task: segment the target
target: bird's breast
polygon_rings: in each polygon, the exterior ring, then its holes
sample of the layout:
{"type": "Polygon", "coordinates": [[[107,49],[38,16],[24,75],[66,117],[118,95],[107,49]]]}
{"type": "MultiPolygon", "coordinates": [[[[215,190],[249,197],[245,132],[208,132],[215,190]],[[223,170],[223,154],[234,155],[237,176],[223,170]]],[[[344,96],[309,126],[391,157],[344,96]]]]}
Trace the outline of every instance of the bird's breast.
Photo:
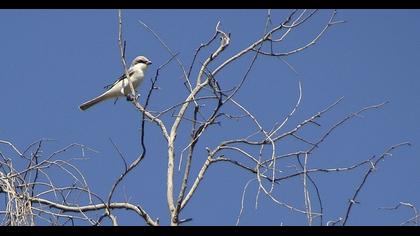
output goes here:
{"type": "Polygon", "coordinates": [[[139,86],[142,81],[144,77],[144,74],[140,71],[141,72],[136,72],[130,77],[131,81],[135,87],[139,86]]]}

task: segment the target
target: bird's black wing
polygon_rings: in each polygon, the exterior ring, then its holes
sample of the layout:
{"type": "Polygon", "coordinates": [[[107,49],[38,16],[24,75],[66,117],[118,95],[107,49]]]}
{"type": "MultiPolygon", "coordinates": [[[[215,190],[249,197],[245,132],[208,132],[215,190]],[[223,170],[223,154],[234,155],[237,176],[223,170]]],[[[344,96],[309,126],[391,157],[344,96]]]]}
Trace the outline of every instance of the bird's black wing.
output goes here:
{"type": "MultiPolygon", "coordinates": [[[[108,89],[107,90],[111,88],[117,83],[122,80],[126,78],[126,74],[125,73],[121,75],[114,83],[104,86],[104,89],[108,89]]],[[[130,77],[134,72],[133,70],[129,70],[128,73],[130,77]]]]}
{"type": "Polygon", "coordinates": [[[104,85],[104,89],[109,89],[115,85],[117,83],[122,80],[126,78],[125,72],[124,74],[119,77],[114,83],[106,85],[105,87],[104,85]]]}

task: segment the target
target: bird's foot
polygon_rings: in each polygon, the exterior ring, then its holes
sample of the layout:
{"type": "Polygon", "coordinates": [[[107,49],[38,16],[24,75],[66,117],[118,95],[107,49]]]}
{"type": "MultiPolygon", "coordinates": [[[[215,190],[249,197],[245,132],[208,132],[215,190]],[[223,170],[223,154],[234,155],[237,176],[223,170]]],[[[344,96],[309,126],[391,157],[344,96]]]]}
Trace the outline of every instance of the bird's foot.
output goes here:
{"type": "Polygon", "coordinates": [[[131,94],[128,94],[126,97],[127,101],[132,101],[137,100],[140,96],[140,94],[136,94],[135,96],[131,94]]]}
{"type": "Polygon", "coordinates": [[[127,101],[133,101],[134,100],[134,96],[132,94],[128,94],[126,97],[127,101]]]}

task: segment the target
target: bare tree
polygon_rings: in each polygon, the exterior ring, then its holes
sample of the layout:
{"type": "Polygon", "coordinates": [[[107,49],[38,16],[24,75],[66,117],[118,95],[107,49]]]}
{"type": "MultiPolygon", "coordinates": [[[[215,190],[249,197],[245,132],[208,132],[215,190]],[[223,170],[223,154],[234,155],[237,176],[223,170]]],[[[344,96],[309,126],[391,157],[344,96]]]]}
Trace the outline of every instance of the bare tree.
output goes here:
{"type": "MultiPolygon", "coordinates": [[[[326,131],[319,131],[319,138],[311,140],[302,136],[302,130],[310,126],[320,126],[321,118],[327,115],[341,102],[343,98],[338,99],[288,130],[284,127],[299,109],[302,100],[303,90],[301,82],[297,84],[297,100],[292,110],[271,127],[265,127],[253,113],[235,97],[246,82],[257,60],[272,58],[281,60],[294,70],[284,59],[288,56],[299,53],[315,45],[334,26],[344,22],[336,19],[336,11],[332,10],[329,19],[318,33],[300,46],[283,51],[277,49],[292,31],[303,28],[318,10],[293,10],[281,22],[274,22],[268,9],[263,34],[246,47],[232,54],[222,56],[231,44],[231,35],[223,30],[221,22],[217,22],[212,37],[195,50],[192,62],[186,66],[179,57],[164,41],[160,36],[143,21],[138,22],[144,27],[158,40],[168,53],[168,60],[157,69],[147,94],[135,97],[132,103],[142,116],[140,127],[140,144],[143,152],[133,161],[128,163],[115,144],[111,141],[124,163],[124,172],[115,180],[107,197],[103,198],[93,192],[94,186],[89,186],[81,171],[72,163],[73,159],[65,160],[58,158],[63,152],[76,149],[81,152],[80,157],[84,157],[87,150],[95,151],[81,144],[72,144],[45,157],[41,155],[43,145],[49,140],[40,140],[32,144],[23,152],[10,142],[0,139],[0,144],[9,147],[14,153],[14,157],[9,157],[1,152],[0,173],[0,193],[5,199],[4,209],[0,213],[4,215],[3,225],[33,225],[39,220],[44,220],[54,225],[76,224],[75,222],[83,221],[93,225],[102,225],[105,218],[111,220],[113,225],[118,225],[118,221],[112,212],[116,209],[124,209],[134,212],[148,225],[157,226],[160,222],[138,204],[114,201],[113,196],[119,185],[124,180],[128,173],[133,172],[147,155],[145,127],[149,123],[158,127],[167,149],[167,168],[166,195],[170,224],[176,226],[191,220],[191,218],[183,219],[179,216],[197,192],[205,177],[209,167],[217,163],[227,163],[226,168],[238,168],[251,176],[243,189],[241,207],[237,220],[239,225],[244,206],[244,196],[251,181],[258,183],[257,206],[260,196],[265,196],[279,206],[289,209],[294,213],[306,215],[308,225],[313,225],[317,219],[320,225],[324,225],[324,214],[321,193],[311,175],[315,173],[345,172],[360,168],[367,168],[367,172],[356,189],[340,219],[327,221],[326,225],[346,225],[359,193],[366,184],[366,180],[381,160],[390,156],[393,150],[410,144],[403,142],[392,146],[381,155],[370,158],[347,167],[325,168],[311,168],[309,164],[310,157],[324,142],[330,134],[345,123],[371,110],[382,108],[387,102],[368,106],[349,114],[331,125],[326,131]],[[158,84],[161,70],[170,63],[176,63],[180,69],[185,87],[185,96],[167,108],[159,111],[153,111],[148,108],[158,84]],[[212,147],[206,146],[206,156],[203,162],[197,163],[203,158],[197,158],[197,145],[211,128],[227,120],[236,120],[240,122],[251,122],[254,126],[246,126],[244,131],[248,134],[225,140],[212,147]],[[295,178],[302,179],[304,209],[287,202],[276,195],[274,190],[285,182],[295,178]],[[251,54],[251,59],[247,68],[238,73],[243,75],[228,79],[235,81],[236,85],[232,88],[223,88],[220,81],[224,79],[220,74],[238,60],[251,54]],[[291,152],[283,152],[277,145],[289,138],[296,140],[297,148],[291,152]],[[282,160],[293,159],[298,163],[293,173],[282,174],[282,160]],[[68,182],[58,185],[53,177],[55,171],[60,171],[68,176],[68,182]],[[185,131],[182,127],[189,126],[189,138],[181,140],[176,137],[185,131]],[[199,166],[199,173],[194,176],[191,172],[193,163],[199,166]],[[208,50],[212,46],[216,46],[212,52],[203,56],[204,49],[208,50]],[[176,172],[180,173],[181,179],[176,183],[176,172]],[[20,169],[16,168],[16,162],[20,162],[20,169]],[[237,110],[239,114],[228,112],[237,110]],[[306,148],[298,148],[302,143],[306,148]]],[[[118,14],[119,33],[118,38],[123,68],[126,74],[125,50],[126,44],[123,38],[121,10],[118,14]]],[[[416,208],[412,204],[400,203],[395,209],[402,205],[411,207],[415,212],[415,216],[407,222],[418,224],[418,216],[416,208]]],[[[134,88],[130,85],[134,94],[134,88]]]]}

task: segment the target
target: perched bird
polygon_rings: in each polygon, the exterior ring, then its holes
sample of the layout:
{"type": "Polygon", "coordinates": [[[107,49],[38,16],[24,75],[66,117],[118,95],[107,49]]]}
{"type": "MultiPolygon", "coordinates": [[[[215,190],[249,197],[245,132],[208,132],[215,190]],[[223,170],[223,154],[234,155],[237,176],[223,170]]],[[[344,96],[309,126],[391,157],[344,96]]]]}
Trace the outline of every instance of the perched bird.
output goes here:
{"type": "MultiPolygon", "coordinates": [[[[98,103],[104,101],[108,99],[115,98],[122,96],[127,96],[131,94],[131,88],[125,73],[120,77],[112,84],[104,87],[109,89],[100,95],[90,100],[85,102],[78,107],[82,110],[85,110],[98,103]]],[[[145,73],[148,67],[152,62],[144,56],[138,56],[133,60],[128,72],[129,78],[135,90],[140,85],[144,78],[145,73]]]]}

